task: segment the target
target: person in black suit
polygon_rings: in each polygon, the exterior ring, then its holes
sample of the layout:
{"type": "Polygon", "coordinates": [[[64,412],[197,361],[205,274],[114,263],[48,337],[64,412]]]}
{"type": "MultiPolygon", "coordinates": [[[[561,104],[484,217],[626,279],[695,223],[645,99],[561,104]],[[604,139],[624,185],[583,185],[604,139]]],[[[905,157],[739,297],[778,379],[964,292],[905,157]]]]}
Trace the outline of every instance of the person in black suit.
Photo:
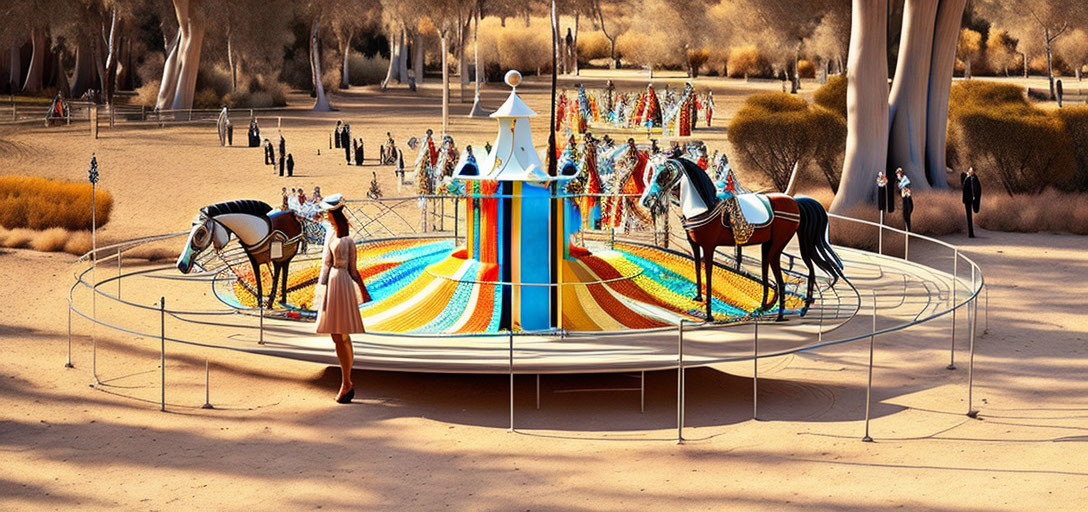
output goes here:
{"type": "Polygon", "coordinates": [[[965,207],[969,237],[974,239],[973,222],[973,217],[972,212],[978,213],[980,208],[981,192],[981,187],[979,179],[975,173],[973,167],[969,167],[967,171],[961,174],[962,194],[962,201],[965,207]]]}
{"type": "Polygon", "coordinates": [[[278,168],[278,172],[280,177],[283,177],[285,172],[285,157],[282,153],[279,157],[278,168]]]}
{"type": "Polygon", "coordinates": [[[285,140],[281,133],[279,144],[279,152],[281,160],[283,159],[286,153],[285,148],[285,140]]]}
{"type": "Polygon", "coordinates": [[[292,177],[294,168],[294,162],[292,154],[288,154],[286,159],[287,175],[288,177],[292,177]]]}
{"type": "Polygon", "coordinates": [[[351,147],[350,123],[344,123],[341,132],[341,146],[344,150],[347,164],[351,165],[352,160],[351,147]]]}
{"type": "Polygon", "coordinates": [[[273,147],[271,142],[266,138],[263,144],[263,148],[265,156],[265,165],[275,165],[275,160],[273,147]]]}
{"type": "Polygon", "coordinates": [[[877,180],[878,211],[887,212],[889,213],[894,212],[895,204],[895,190],[894,186],[888,186],[888,180],[884,171],[878,171],[877,180]]]}

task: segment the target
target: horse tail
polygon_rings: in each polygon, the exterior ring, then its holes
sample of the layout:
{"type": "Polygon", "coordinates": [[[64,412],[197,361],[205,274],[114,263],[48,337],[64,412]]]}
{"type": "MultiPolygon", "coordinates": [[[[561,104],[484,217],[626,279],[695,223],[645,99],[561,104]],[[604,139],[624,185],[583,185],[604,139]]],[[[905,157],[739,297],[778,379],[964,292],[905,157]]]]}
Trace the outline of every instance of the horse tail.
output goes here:
{"type": "Polygon", "coordinates": [[[845,278],[843,271],[843,263],[832,247],[829,240],[829,222],[827,214],[822,205],[814,199],[806,197],[800,197],[795,199],[798,205],[800,216],[800,225],[797,233],[802,254],[806,259],[810,258],[815,265],[832,278],[832,286],[840,278],[845,278]]]}

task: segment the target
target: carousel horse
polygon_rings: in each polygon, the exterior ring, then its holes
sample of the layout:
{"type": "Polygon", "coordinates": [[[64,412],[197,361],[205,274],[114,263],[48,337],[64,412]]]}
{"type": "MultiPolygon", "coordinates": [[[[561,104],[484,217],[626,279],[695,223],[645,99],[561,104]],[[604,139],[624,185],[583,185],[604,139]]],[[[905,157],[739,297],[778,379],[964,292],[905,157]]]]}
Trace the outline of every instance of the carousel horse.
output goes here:
{"type": "Polygon", "coordinates": [[[632,218],[639,224],[648,225],[653,222],[649,212],[639,206],[633,195],[641,195],[645,187],[644,174],[649,155],[632,144],[624,144],[609,151],[602,159],[602,178],[606,177],[605,169],[609,170],[606,185],[607,195],[604,199],[602,207],[602,225],[617,227],[626,225],[625,221],[632,218]]]}
{"type": "Polygon", "coordinates": [[[195,258],[212,244],[217,252],[228,243],[232,235],[237,237],[252,266],[257,288],[255,295],[259,303],[263,298],[260,264],[271,264],[273,268],[272,287],[267,306],[271,308],[276,294],[278,281],[282,280],[281,303],[286,304],[288,270],[291,259],[298,253],[303,243],[303,225],[293,211],[272,212],[272,207],[259,200],[235,200],[211,205],[201,209],[193,222],[193,226],[185,247],[177,261],[177,268],[183,273],[189,273],[193,267],[195,258]]]}
{"type": "Polygon", "coordinates": [[[788,242],[798,233],[801,257],[809,270],[807,295],[800,315],[805,315],[811,303],[815,278],[814,264],[833,278],[832,285],[843,275],[841,262],[828,241],[828,218],[823,206],[813,199],[805,197],[795,199],[785,194],[745,194],[734,196],[737,201],[719,200],[715,186],[706,173],[690,160],[670,158],[657,154],[650,160],[646,188],[641,198],[642,205],[653,210],[666,194],[679,185],[683,222],[692,251],[697,281],[696,301],[702,301],[702,285],[699,274],[699,265],[705,253],[704,269],[707,286],[706,307],[707,321],[712,321],[712,281],[713,259],[716,248],[723,245],[761,245],[763,293],[760,310],[769,310],[775,302],[767,303],[768,289],[767,275],[769,266],[774,273],[778,306],[778,321],[784,320],[785,289],[781,265],[781,255],[788,242]],[[735,233],[729,217],[742,213],[750,225],[751,233],[735,233]]]}

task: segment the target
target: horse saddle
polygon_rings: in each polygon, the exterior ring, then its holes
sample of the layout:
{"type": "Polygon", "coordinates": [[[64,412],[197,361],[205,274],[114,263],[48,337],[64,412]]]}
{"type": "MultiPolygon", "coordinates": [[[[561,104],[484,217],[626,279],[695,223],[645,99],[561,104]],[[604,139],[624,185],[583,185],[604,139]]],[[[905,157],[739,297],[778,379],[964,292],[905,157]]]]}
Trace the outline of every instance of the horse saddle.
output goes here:
{"type": "Polygon", "coordinates": [[[773,219],[773,213],[770,202],[765,195],[753,193],[736,195],[737,202],[740,208],[741,213],[747,222],[755,227],[761,227],[770,223],[773,219]]]}

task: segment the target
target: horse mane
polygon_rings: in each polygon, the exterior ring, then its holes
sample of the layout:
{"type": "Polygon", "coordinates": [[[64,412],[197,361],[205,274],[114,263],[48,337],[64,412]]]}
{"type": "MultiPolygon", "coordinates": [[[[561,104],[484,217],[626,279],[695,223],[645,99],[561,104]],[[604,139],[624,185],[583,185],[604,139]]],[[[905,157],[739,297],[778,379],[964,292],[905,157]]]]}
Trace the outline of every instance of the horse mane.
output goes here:
{"type": "Polygon", "coordinates": [[[266,216],[273,208],[263,201],[248,199],[242,199],[223,202],[207,206],[201,210],[209,217],[213,218],[220,215],[235,213],[257,216],[266,216]]]}
{"type": "Polygon", "coordinates": [[[707,174],[694,162],[685,158],[674,158],[669,160],[676,163],[687,176],[695,189],[707,207],[712,209],[718,203],[717,190],[714,184],[707,174]]]}

